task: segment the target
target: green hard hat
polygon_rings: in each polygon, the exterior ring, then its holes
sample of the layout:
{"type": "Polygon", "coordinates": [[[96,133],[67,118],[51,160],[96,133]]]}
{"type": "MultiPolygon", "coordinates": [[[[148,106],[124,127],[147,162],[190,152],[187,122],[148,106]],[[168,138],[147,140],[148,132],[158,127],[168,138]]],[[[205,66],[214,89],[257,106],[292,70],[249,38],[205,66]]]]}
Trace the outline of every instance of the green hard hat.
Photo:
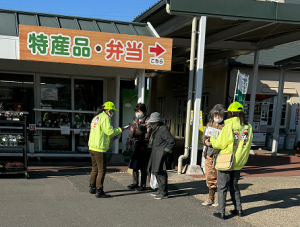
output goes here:
{"type": "Polygon", "coordinates": [[[115,109],[115,107],[114,103],[107,101],[109,102],[104,103],[103,106],[104,104],[104,109],[117,111],[119,110],[115,109]]]}
{"type": "Polygon", "coordinates": [[[224,112],[242,112],[243,110],[243,105],[238,102],[234,102],[228,107],[227,111],[224,112]]]}

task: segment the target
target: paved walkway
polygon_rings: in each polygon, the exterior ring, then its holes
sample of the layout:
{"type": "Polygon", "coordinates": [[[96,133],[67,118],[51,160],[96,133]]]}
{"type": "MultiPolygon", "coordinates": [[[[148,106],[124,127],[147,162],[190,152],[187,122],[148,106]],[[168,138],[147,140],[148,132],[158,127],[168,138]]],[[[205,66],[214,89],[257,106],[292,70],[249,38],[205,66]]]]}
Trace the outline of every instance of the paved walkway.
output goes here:
{"type": "Polygon", "coordinates": [[[49,177],[42,174],[32,174],[30,180],[22,179],[11,179],[5,178],[0,180],[1,195],[0,198],[0,222],[1,227],[19,227],[23,226],[38,227],[51,227],[55,226],[64,227],[74,226],[75,227],[90,226],[113,227],[130,227],[134,226],[149,227],[163,226],[168,227],[196,226],[237,227],[251,226],[236,219],[231,219],[224,221],[215,218],[211,215],[212,211],[201,206],[199,201],[192,198],[189,194],[180,192],[173,186],[170,187],[171,195],[169,199],[159,201],[150,196],[149,191],[142,193],[127,190],[124,184],[128,183],[129,174],[115,173],[111,173],[107,175],[105,182],[105,189],[110,192],[113,197],[108,199],[96,199],[95,196],[88,193],[88,175],[78,175],[49,177]]]}

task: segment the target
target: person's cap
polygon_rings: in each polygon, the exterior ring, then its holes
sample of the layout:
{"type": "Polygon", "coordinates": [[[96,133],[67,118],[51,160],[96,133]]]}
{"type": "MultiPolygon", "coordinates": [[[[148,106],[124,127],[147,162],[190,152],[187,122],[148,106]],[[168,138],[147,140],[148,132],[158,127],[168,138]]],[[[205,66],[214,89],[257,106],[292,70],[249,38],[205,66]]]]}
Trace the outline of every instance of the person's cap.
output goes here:
{"type": "Polygon", "coordinates": [[[243,105],[238,102],[234,102],[228,107],[227,111],[224,112],[242,112],[243,110],[243,105]]]}
{"type": "Polygon", "coordinates": [[[105,104],[104,102],[104,109],[117,111],[119,110],[115,109],[115,107],[114,103],[110,102],[106,102],[105,104]]]}
{"type": "Polygon", "coordinates": [[[149,119],[146,121],[147,123],[160,122],[162,121],[161,114],[157,112],[155,112],[151,114],[149,119]]]}

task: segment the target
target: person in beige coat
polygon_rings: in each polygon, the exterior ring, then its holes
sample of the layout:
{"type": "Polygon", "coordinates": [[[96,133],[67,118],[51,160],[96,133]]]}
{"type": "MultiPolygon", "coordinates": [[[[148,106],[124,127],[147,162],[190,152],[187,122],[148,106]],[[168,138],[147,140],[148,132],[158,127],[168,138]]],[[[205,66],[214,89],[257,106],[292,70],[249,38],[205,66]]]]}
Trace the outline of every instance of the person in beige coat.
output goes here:
{"type": "Polygon", "coordinates": [[[206,127],[206,129],[204,135],[202,136],[202,140],[204,145],[203,156],[205,159],[205,168],[206,182],[207,186],[209,189],[209,196],[207,200],[201,205],[208,206],[210,205],[217,206],[217,203],[214,203],[216,188],[217,190],[217,180],[218,176],[217,175],[217,171],[214,167],[214,161],[216,154],[218,150],[217,150],[212,147],[205,144],[205,140],[209,138],[214,133],[219,133],[222,129],[224,126],[224,122],[223,118],[225,109],[224,109],[223,105],[219,104],[218,104],[213,107],[209,114],[209,121],[206,127]]]}

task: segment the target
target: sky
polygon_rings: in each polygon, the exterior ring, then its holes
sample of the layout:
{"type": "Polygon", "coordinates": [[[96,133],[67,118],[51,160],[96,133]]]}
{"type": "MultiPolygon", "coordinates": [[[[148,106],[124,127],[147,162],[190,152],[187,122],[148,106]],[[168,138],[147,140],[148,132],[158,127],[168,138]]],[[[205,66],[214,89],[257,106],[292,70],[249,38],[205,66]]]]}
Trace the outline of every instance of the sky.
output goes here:
{"type": "Polygon", "coordinates": [[[137,16],[146,10],[159,0],[80,0],[82,1],[76,0],[0,0],[0,9],[5,9],[25,11],[44,13],[65,15],[96,18],[127,21],[131,21],[137,16]]]}

